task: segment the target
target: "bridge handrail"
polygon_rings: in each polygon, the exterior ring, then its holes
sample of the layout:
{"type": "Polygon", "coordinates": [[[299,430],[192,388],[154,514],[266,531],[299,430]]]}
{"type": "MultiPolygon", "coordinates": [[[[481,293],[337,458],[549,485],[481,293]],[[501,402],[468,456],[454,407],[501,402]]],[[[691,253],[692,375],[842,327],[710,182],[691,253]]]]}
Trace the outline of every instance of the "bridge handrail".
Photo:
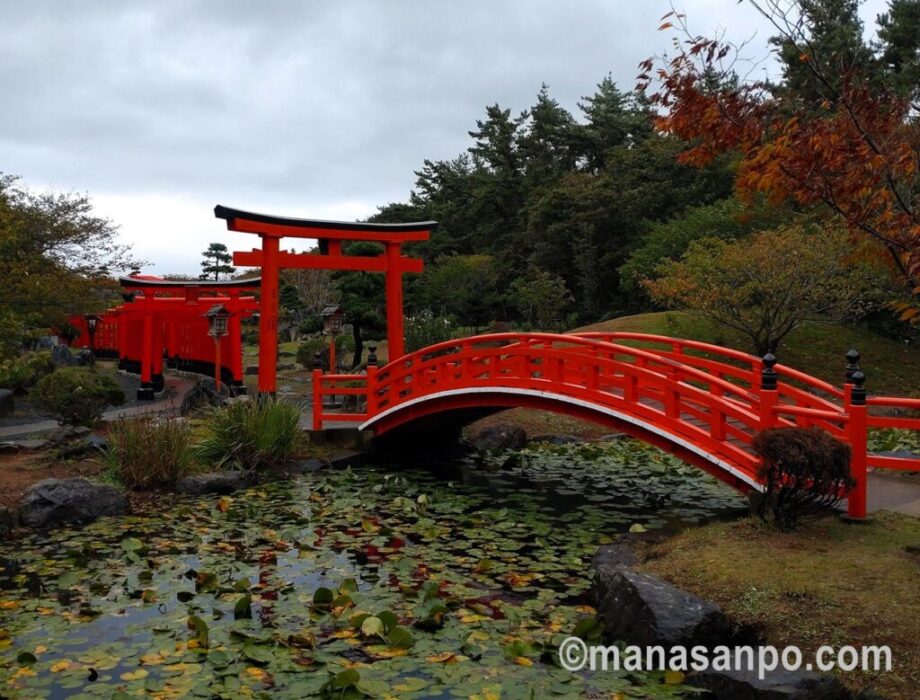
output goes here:
{"type": "MultiPolygon", "coordinates": [[[[445,341],[408,354],[392,362],[380,369],[377,377],[379,390],[393,382],[415,373],[412,368],[417,369],[437,365],[445,356],[457,360],[457,353],[447,356],[435,355],[440,351],[458,347],[462,348],[485,342],[512,341],[504,345],[496,346],[491,350],[506,350],[510,347],[535,341],[548,343],[550,347],[565,342],[597,350],[640,358],[650,362],[659,363],[672,369],[686,373],[694,380],[717,385],[722,389],[742,396],[746,393],[744,388],[691,366],[643,349],[592,339],[570,334],[564,335],[545,333],[498,333],[496,334],[483,334],[457,340],[445,341]],[[420,361],[420,366],[415,365],[416,360],[420,361]]],[[[474,348],[477,352],[489,354],[490,348],[474,348]]],[[[629,362],[620,364],[628,366],[629,362]]]]}
{"type": "MultiPolygon", "coordinates": [[[[617,339],[659,343],[681,348],[691,348],[717,355],[721,355],[751,365],[752,373],[757,376],[762,360],[758,357],[745,352],[701,341],[673,338],[666,336],[634,332],[577,332],[572,334],[580,337],[617,339]]],[[[812,386],[836,397],[842,399],[843,395],[842,390],[822,380],[785,365],[777,364],[774,368],[778,374],[782,374],[812,386]]],[[[738,370],[743,369],[732,365],[724,365],[728,368],[738,370]]]]}
{"type": "Polygon", "coordinates": [[[702,342],[641,333],[516,333],[506,332],[444,341],[397,358],[382,368],[369,366],[366,374],[327,374],[314,370],[314,427],[321,427],[324,418],[369,423],[378,416],[392,427],[431,411],[421,399],[435,394],[434,411],[450,405],[468,407],[480,404],[454,400],[470,392],[495,390],[486,405],[511,405],[496,397],[504,391],[538,398],[534,406],[547,397],[616,416],[626,416],[665,431],[676,444],[693,444],[712,460],[726,460],[749,479],[756,479],[758,459],[751,448],[754,436],[763,429],[780,426],[818,426],[851,445],[853,474],[857,484],[849,498],[849,511],[855,518],[865,515],[866,467],[920,471],[920,458],[870,454],[867,445],[868,428],[884,427],[920,431],[920,417],[875,415],[870,408],[894,408],[920,412],[920,398],[866,397],[862,379],[839,388],[786,365],[773,365],[776,377],[765,374],[763,360],[747,353],[702,342]],[[323,412],[323,397],[332,394],[364,396],[367,406],[359,404],[348,413],[323,412]],[[635,347],[623,343],[632,341],[659,347],[635,347]],[[399,410],[403,402],[410,404],[406,412],[399,410]]]}
{"type": "MultiPolygon", "coordinates": [[[[610,370],[618,370],[626,374],[641,374],[662,381],[685,379],[705,382],[711,386],[717,385],[725,392],[735,393],[741,396],[745,396],[743,389],[731,383],[687,366],[655,356],[647,358],[649,362],[668,367],[691,377],[668,377],[652,368],[638,364],[619,361],[612,358],[595,355],[591,358],[597,363],[607,366],[610,370]]],[[[400,386],[400,382],[408,378],[418,376],[445,363],[456,363],[471,356],[461,353],[446,355],[440,355],[392,369],[385,368],[379,371],[376,388],[381,395],[392,385],[400,386]],[[380,379],[384,371],[388,372],[380,379]]],[[[540,355],[547,358],[578,360],[584,360],[584,355],[565,348],[548,346],[539,349],[540,355]]],[[[473,358],[478,360],[506,354],[515,344],[489,348],[476,348],[473,358]]],[[[726,412],[743,409],[745,406],[726,398],[726,412]]],[[[610,344],[603,348],[614,354],[624,354],[623,347],[610,344]]],[[[687,390],[703,391],[691,384],[685,384],[687,390]]]]}

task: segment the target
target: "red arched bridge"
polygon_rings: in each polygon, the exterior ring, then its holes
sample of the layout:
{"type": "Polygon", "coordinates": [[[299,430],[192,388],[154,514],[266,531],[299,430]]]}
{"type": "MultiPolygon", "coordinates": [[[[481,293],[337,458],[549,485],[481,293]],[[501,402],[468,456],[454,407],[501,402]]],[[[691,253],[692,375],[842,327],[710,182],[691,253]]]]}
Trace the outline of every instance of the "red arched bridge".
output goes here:
{"type": "Polygon", "coordinates": [[[381,435],[449,413],[466,420],[513,406],[545,409],[610,426],[669,451],[743,491],[762,488],[758,477],[759,461],[752,448],[753,437],[763,429],[780,426],[820,427],[851,446],[855,487],[849,496],[849,513],[855,517],[865,517],[867,467],[920,471],[920,459],[868,454],[867,428],[890,427],[920,430],[920,419],[874,414],[869,407],[900,409],[907,413],[920,409],[920,399],[866,396],[858,353],[848,353],[847,381],[842,389],[778,363],[770,354],[764,359],[710,344],[639,333],[507,333],[476,336],[437,344],[398,358],[384,367],[376,367],[373,354],[365,374],[327,374],[314,369],[313,427],[320,430],[326,421],[347,422],[381,435]],[[325,408],[325,396],[350,396],[350,413],[325,408]]]}

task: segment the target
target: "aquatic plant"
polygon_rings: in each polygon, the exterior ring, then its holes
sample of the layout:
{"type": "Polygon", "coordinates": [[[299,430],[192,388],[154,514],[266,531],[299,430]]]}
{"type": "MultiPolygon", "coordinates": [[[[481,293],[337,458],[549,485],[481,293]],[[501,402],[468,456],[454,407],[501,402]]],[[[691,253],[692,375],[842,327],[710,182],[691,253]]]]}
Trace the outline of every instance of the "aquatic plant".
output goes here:
{"type": "Polygon", "coordinates": [[[201,461],[217,465],[224,468],[235,468],[247,470],[260,470],[283,463],[295,455],[302,442],[303,434],[299,426],[300,412],[297,406],[284,400],[266,397],[253,400],[242,398],[231,401],[210,411],[205,419],[204,434],[201,440],[196,446],[195,453],[201,461]]]}
{"type": "Polygon", "coordinates": [[[187,474],[190,466],[190,429],[187,420],[149,415],[131,418],[123,418],[109,423],[107,435],[108,449],[105,454],[105,462],[116,479],[127,488],[140,489],[172,484],[187,474]]]}

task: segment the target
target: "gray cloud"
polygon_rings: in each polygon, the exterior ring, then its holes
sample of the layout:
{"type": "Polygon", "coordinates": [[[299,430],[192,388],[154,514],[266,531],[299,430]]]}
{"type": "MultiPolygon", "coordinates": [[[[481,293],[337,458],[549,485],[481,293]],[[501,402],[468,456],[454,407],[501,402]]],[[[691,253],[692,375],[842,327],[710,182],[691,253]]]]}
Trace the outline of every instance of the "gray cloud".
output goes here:
{"type": "MultiPolygon", "coordinates": [[[[669,47],[669,36],[656,30],[660,16],[671,9],[667,0],[494,1],[376,0],[244,2],[240,0],[72,3],[0,0],[0,82],[4,87],[0,121],[0,170],[21,175],[33,186],[89,191],[102,212],[122,224],[123,235],[162,272],[196,270],[199,251],[212,239],[250,245],[252,241],[227,236],[210,212],[215,203],[268,209],[276,212],[352,219],[372,214],[376,205],[406,198],[423,158],[451,158],[469,145],[467,134],[488,104],[497,102],[518,112],[529,107],[543,81],[569,110],[609,72],[624,89],[634,86],[637,62],[669,47]]],[[[761,53],[770,30],[751,8],[729,0],[689,0],[681,5],[696,31],[708,32],[721,24],[738,40],[759,32],[751,51],[761,53]]],[[[868,19],[883,9],[884,0],[871,0],[862,10],[868,19]]]]}

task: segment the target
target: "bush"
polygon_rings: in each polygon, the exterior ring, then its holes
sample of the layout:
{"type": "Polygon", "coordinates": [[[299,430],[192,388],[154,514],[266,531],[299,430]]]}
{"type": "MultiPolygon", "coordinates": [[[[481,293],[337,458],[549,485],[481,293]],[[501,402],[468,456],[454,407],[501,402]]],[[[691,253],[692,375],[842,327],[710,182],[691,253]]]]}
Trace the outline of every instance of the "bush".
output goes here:
{"type": "Polygon", "coordinates": [[[106,454],[106,463],[122,484],[128,488],[139,489],[172,484],[187,474],[190,463],[190,429],[188,423],[183,419],[142,416],[143,417],[118,419],[110,424],[107,437],[109,448],[106,454]]]}
{"type": "Polygon", "coordinates": [[[263,397],[255,400],[243,398],[233,400],[221,407],[212,410],[206,421],[204,438],[196,448],[196,454],[200,459],[224,468],[238,468],[248,470],[259,470],[288,461],[301,446],[302,432],[299,426],[300,412],[296,405],[280,400],[263,397]]]}
{"type": "Polygon", "coordinates": [[[50,352],[44,351],[42,352],[29,352],[19,356],[8,358],[0,363],[0,388],[10,389],[18,393],[25,391],[45,376],[52,373],[55,369],[50,352]]]}
{"type": "Polygon", "coordinates": [[[765,521],[771,521],[782,530],[792,530],[803,520],[819,516],[839,505],[843,496],[854,484],[850,474],[850,448],[824,431],[815,427],[806,429],[798,428],[776,428],[763,431],[754,438],[753,446],[763,463],[758,475],[767,487],[757,507],[758,515],[765,521]]]}
{"type": "Polygon", "coordinates": [[[405,339],[407,352],[412,352],[437,343],[449,340],[454,336],[454,326],[451,320],[447,317],[435,315],[431,310],[425,309],[416,314],[407,317],[405,321],[405,339]]]}
{"type": "MultiPolygon", "coordinates": [[[[329,371],[329,342],[328,337],[319,337],[303,341],[298,347],[295,360],[306,369],[313,369],[314,356],[316,352],[320,353],[322,364],[324,371],[329,371]]],[[[337,364],[341,365],[343,358],[354,352],[354,339],[349,335],[336,336],[336,348],[337,364]]]]}
{"type": "Polygon", "coordinates": [[[124,392],[113,376],[89,368],[79,367],[61,368],[39,380],[29,395],[31,400],[38,408],[47,412],[57,419],[61,425],[75,425],[92,426],[101,418],[106,407],[123,405],[125,398],[124,392]]]}

